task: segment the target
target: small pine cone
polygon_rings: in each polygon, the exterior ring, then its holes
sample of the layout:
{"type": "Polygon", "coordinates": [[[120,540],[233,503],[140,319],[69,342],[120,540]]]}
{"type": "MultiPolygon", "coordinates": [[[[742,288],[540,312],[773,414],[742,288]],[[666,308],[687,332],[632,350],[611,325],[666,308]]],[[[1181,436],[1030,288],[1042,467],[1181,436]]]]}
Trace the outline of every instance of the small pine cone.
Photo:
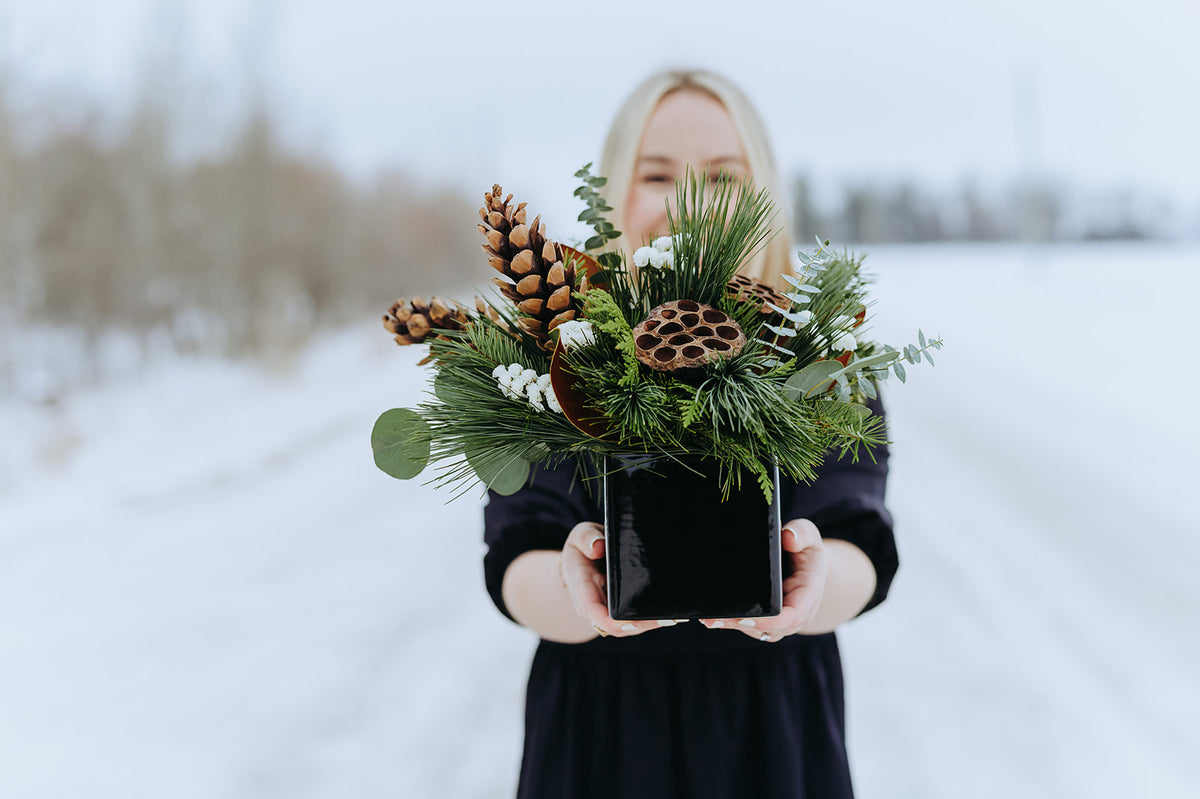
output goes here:
{"type": "Polygon", "coordinates": [[[500,316],[496,309],[487,304],[481,297],[475,295],[474,300],[475,309],[480,317],[484,317],[499,325],[504,325],[501,321],[500,316]]]}
{"type": "Polygon", "coordinates": [[[649,317],[634,328],[635,353],[638,360],[656,371],[670,372],[698,367],[722,357],[731,357],[741,352],[746,342],[745,334],[736,321],[719,309],[690,300],[677,300],[660,305],[651,310],[649,317]]]}
{"type": "Polygon", "coordinates": [[[492,279],[504,296],[514,303],[523,315],[518,323],[547,349],[552,347],[547,334],[563,322],[575,319],[580,310],[579,304],[572,296],[575,280],[574,264],[565,262],[562,246],[545,236],[544,225],[537,216],[530,224],[526,223],[525,203],[511,206],[512,194],[502,197],[500,185],[494,185],[491,191],[485,194],[478,227],[486,240],[483,248],[488,256],[488,263],[504,276],[492,279]]]}
{"type": "Polygon", "coordinates": [[[768,284],[741,275],[737,275],[727,283],[727,292],[735,296],[738,301],[758,301],[760,305],[760,311],[764,316],[778,313],[770,308],[767,303],[786,309],[790,308],[791,302],[781,293],[768,284]]]}
{"type": "Polygon", "coordinates": [[[423,343],[429,336],[445,330],[460,330],[470,323],[470,316],[468,310],[457,303],[453,303],[453,309],[435,295],[428,303],[420,297],[415,297],[409,302],[402,298],[392,305],[383,317],[383,327],[395,335],[395,341],[401,345],[423,343]]]}

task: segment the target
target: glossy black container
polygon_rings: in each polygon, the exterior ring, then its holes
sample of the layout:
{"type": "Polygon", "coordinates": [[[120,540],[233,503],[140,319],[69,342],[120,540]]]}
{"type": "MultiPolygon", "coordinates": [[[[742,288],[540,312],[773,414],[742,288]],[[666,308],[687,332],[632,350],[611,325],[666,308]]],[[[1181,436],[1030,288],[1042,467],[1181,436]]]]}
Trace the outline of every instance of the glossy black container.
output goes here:
{"type": "Polygon", "coordinates": [[[618,620],[732,618],[778,615],[782,601],[781,540],[778,469],[773,467],[775,490],[769,503],[757,483],[748,479],[723,502],[715,462],[686,456],[678,461],[667,458],[606,458],[604,486],[608,605],[611,617],[618,620]]]}

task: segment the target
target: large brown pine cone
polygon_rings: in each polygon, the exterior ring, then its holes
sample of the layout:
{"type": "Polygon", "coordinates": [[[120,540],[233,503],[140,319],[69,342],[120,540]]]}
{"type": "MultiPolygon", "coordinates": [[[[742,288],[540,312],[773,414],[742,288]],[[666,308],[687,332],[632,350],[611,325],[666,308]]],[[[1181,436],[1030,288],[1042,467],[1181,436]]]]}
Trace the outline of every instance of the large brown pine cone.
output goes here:
{"type": "Polygon", "coordinates": [[[397,343],[403,345],[422,343],[431,335],[437,335],[439,331],[464,329],[471,322],[468,310],[455,302],[453,309],[435,295],[428,304],[421,297],[414,297],[411,301],[401,298],[389,308],[383,317],[383,326],[394,335],[397,343]]]}
{"type": "Polygon", "coordinates": [[[511,206],[512,194],[502,198],[500,185],[494,185],[490,192],[485,193],[479,229],[486,239],[483,248],[488,255],[488,263],[505,277],[492,279],[507,298],[511,300],[524,315],[518,320],[521,326],[547,349],[552,347],[547,334],[560,324],[575,318],[580,309],[577,301],[571,296],[575,283],[574,263],[564,263],[563,247],[546,237],[540,216],[526,225],[525,203],[511,206]]]}
{"type": "Polygon", "coordinates": [[[714,307],[685,299],[665,303],[652,309],[648,317],[633,329],[636,358],[656,371],[670,372],[698,367],[722,357],[730,357],[741,352],[746,342],[745,334],[737,322],[725,313],[714,307]]]}

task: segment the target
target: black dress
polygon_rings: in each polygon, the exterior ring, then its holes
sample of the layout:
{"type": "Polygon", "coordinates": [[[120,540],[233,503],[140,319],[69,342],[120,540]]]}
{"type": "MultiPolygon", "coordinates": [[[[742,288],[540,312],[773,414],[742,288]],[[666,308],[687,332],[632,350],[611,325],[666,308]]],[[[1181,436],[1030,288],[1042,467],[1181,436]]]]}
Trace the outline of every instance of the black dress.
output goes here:
{"type": "MultiPolygon", "coordinates": [[[[845,746],[842,672],[835,634],[790,636],[776,643],[761,642],[734,630],[710,630],[694,621],[628,638],[597,638],[580,645],[540,641],[527,685],[524,751],[517,799],[576,799],[581,797],[679,799],[750,797],[757,799],[853,797],[845,746]]],[[[878,584],[864,612],[884,601],[898,564],[890,517],[884,505],[888,450],[876,448],[873,461],[863,452],[858,463],[830,458],[812,486],[784,482],[781,488],[782,519],[811,518],[824,537],[848,540],[863,550],[874,564],[878,584]]],[[[573,466],[537,471],[531,484],[510,497],[491,494],[485,513],[485,579],[497,607],[511,619],[500,593],[504,571],[519,554],[534,549],[560,550],[571,528],[580,521],[604,522],[602,508],[573,478],[573,466]]]]}

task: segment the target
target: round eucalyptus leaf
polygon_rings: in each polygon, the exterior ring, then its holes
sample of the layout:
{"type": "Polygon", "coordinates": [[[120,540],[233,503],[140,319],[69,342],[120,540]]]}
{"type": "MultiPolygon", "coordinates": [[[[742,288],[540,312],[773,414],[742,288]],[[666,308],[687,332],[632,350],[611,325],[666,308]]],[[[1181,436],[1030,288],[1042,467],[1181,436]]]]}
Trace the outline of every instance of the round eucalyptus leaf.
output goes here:
{"type": "Polygon", "coordinates": [[[419,474],[428,463],[430,454],[430,428],[426,421],[415,411],[408,409],[392,409],[383,413],[376,422],[372,430],[371,441],[375,464],[387,474],[398,479],[409,479],[419,474]]]}
{"type": "Polygon", "coordinates": [[[529,461],[515,455],[507,457],[497,457],[491,453],[475,452],[468,451],[465,457],[479,479],[492,490],[501,495],[511,495],[522,488],[529,476],[531,468],[529,461]]]}
{"type": "Polygon", "coordinates": [[[785,383],[784,392],[791,399],[801,399],[811,397],[829,387],[835,373],[843,368],[841,363],[835,360],[824,360],[810,364],[791,376],[785,383]]]}

